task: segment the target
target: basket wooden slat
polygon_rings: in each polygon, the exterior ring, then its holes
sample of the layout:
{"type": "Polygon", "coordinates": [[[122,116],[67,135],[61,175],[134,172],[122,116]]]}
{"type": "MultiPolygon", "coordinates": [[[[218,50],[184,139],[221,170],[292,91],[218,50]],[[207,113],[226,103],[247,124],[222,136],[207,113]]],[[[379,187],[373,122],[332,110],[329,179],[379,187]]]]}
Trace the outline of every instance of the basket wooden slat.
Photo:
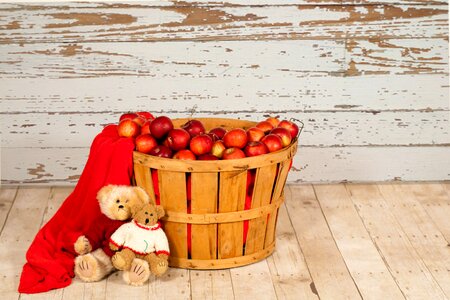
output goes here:
{"type": "MultiPolygon", "coordinates": [[[[291,161],[297,150],[297,139],[291,145],[279,151],[265,155],[235,160],[215,161],[185,161],[155,157],[137,152],[133,154],[136,185],[144,188],[155,201],[159,200],[167,212],[162,221],[171,249],[170,265],[174,267],[201,269],[217,269],[235,267],[259,261],[272,253],[275,245],[275,233],[278,209],[284,199],[283,192],[291,161]],[[248,172],[256,172],[250,209],[245,209],[246,205],[247,188],[248,172]],[[247,225],[248,229],[245,242],[244,240],[244,229],[247,225]],[[158,177],[158,186],[154,186],[156,183],[154,175],[158,177]],[[192,192],[188,193],[189,181],[192,192]]],[[[217,126],[229,129],[240,127],[246,129],[255,126],[255,122],[227,119],[201,119],[207,131],[217,126]]],[[[174,120],[175,127],[180,127],[187,119],[174,120]]]]}
{"type": "MultiPolygon", "coordinates": [[[[280,163],[278,169],[278,173],[276,182],[274,188],[272,199],[276,199],[282,195],[286,181],[287,177],[289,171],[290,161],[285,161],[280,163]]],[[[278,207],[273,213],[269,214],[267,225],[266,236],[264,244],[265,248],[266,247],[274,242],[275,238],[276,223],[278,215],[278,207]]]]}
{"type": "MultiPolygon", "coordinates": [[[[185,173],[160,170],[158,173],[158,177],[160,196],[160,204],[167,210],[178,212],[187,212],[187,206],[186,183],[186,177],[185,173]]],[[[165,222],[164,229],[167,235],[170,246],[171,255],[182,258],[188,258],[187,243],[187,224],[172,222],[165,222]]]]}
{"type": "MultiPolygon", "coordinates": [[[[217,212],[218,194],[218,173],[192,173],[191,176],[192,196],[191,203],[191,213],[195,215],[201,214],[202,215],[217,212]]],[[[207,225],[192,224],[191,235],[192,239],[191,254],[192,259],[217,259],[217,224],[209,222],[207,225]]]]}
{"type": "MultiPolygon", "coordinates": [[[[271,201],[273,186],[274,181],[276,177],[277,168],[277,164],[274,164],[258,168],[256,174],[253,195],[251,209],[268,205],[271,201]]],[[[245,254],[251,254],[261,250],[264,248],[264,242],[267,224],[267,215],[263,215],[262,217],[250,220],[245,250],[245,254]]]]}
{"type": "MultiPolygon", "coordinates": [[[[220,175],[219,200],[219,213],[235,212],[244,210],[246,191],[246,187],[247,171],[234,171],[232,172],[221,172],[220,175]]],[[[221,259],[242,256],[243,252],[243,221],[238,221],[236,222],[218,224],[218,258],[221,259]]]]}

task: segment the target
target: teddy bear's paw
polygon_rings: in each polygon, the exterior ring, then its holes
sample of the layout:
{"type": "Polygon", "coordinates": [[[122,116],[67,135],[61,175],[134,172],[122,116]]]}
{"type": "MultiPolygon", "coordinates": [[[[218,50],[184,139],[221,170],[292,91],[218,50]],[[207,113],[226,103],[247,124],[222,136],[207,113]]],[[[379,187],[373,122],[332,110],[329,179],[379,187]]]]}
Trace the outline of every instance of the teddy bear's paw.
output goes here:
{"type": "Polygon", "coordinates": [[[83,255],[89,253],[92,249],[91,245],[88,239],[83,235],[84,236],[80,236],[75,243],[74,246],[75,251],[80,255],[83,255]]]}
{"type": "Polygon", "coordinates": [[[153,264],[151,268],[153,274],[157,275],[155,276],[160,276],[164,274],[168,269],[168,261],[163,259],[160,259],[157,263],[153,264]]]}
{"type": "Polygon", "coordinates": [[[150,275],[150,271],[148,263],[144,260],[135,258],[132,263],[129,271],[124,271],[123,273],[123,277],[124,281],[131,285],[136,286],[141,286],[148,280],[150,275]]]}
{"type": "Polygon", "coordinates": [[[121,270],[127,270],[129,266],[127,266],[127,262],[125,258],[120,254],[122,253],[115,253],[111,259],[113,265],[116,269],[121,270]]]}
{"type": "Polygon", "coordinates": [[[86,282],[88,282],[97,281],[96,276],[97,278],[98,262],[91,254],[86,254],[88,255],[78,256],[75,260],[75,266],[74,271],[77,276],[82,280],[86,282]]]}

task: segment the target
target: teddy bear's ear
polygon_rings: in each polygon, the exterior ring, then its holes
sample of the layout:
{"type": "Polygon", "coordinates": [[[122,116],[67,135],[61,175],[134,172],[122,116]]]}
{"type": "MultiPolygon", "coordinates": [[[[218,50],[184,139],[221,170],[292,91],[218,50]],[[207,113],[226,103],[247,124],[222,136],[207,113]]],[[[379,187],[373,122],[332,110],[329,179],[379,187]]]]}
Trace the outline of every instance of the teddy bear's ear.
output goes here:
{"type": "Polygon", "coordinates": [[[165,212],[163,207],[161,205],[157,205],[156,208],[158,219],[159,219],[165,216],[165,212]]]}
{"type": "Polygon", "coordinates": [[[108,198],[110,194],[114,188],[116,186],[112,185],[108,185],[103,187],[98,191],[97,196],[97,200],[100,202],[104,203],[108,198]]]}
{"type": "Polygon", "coordinates": [[[144,204],[152,203],[153,202],[148,195],[145,190],[140,187],[133,187],[136,194],[141,203],[140,203],[141,205],[144,204]]]}
{"type": "Polygon", "coordinates": [[[143,208],[143,204],[139,203],[135,203],[130,206],[131,217],[134,218],[139,211],[143,208]]]}

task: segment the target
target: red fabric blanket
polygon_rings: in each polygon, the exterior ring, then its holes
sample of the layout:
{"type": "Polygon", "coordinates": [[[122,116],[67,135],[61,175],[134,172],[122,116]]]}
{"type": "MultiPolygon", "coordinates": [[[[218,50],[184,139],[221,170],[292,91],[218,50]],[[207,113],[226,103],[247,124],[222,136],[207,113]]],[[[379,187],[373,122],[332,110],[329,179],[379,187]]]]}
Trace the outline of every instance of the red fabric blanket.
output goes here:
{"type": "Polygon", "coordinates": [[[77,185],[72,193],[65,201],[53,217],[37,234],[26,255],[27,263],[24,265],[18,289],[19,293],[37,293],[68,286],[73,276],[75,254],[73,245],[77,238],[88,230],[91,225],[101,216],[99,205],[96,199],[96,195],[99,189],[107,184],[130,185],[133,167],[132,160],[132,153],[134,146],[132,138],[120,138],[117,133],[117,125],[109,125],[95,138],[92,144],[88,160],[77,185]]]}

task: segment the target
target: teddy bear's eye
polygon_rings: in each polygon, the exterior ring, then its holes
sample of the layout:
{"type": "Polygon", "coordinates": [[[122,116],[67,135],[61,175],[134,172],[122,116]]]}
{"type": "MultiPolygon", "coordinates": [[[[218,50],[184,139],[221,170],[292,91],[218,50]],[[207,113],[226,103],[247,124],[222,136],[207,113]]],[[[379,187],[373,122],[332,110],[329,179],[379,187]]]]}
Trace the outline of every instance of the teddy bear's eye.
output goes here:
{"type": "Polygon", "coordinates": [[[118,199],[117,198],[116,203],[120,203],[120,200],[118,199]]]}
{"type": "Polygon", "coordinates": [[[148,215],[148,212],[145,212],[146,215],[148,215]]]}
{"type": "Polygon", "coordinates": [[[151,216],[153,216],[152,212],[150,215],[151,216]]]}

